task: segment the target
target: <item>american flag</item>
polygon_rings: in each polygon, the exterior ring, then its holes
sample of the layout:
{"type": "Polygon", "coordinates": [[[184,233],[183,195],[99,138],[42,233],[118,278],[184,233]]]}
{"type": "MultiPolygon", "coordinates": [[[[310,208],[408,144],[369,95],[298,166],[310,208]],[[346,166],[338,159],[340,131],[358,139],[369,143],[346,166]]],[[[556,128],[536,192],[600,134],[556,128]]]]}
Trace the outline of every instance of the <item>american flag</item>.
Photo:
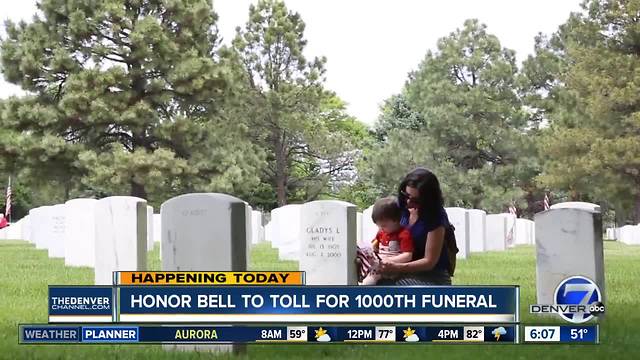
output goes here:
{"type": "Polygon", "coordinates": [[[372,248],[358,247],[357,250],[358,274],[358,282],[360,283],[375,267],[379,266],[379,261],[378,263],[372,248]]]}
{"type": "Polygon", "coordinates": [[[544,199],[543,204],[544,202],[544,210],[548,210],[550,207],[550,201],[547,193],[545,193],[544,199]]]}
{"type": "Polygon", "coordinates": [[[10,218],[11,206],[11,178],[9,178],[9,181],[6,193],[6,203],[5,214],[5,218],[9,219],[10,218]]]}

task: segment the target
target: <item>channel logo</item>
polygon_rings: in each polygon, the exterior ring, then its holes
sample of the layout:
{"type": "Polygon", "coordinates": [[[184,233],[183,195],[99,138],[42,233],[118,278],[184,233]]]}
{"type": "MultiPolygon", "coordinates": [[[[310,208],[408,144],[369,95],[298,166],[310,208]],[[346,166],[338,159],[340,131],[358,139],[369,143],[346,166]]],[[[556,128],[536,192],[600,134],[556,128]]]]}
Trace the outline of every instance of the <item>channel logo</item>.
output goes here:
{"type": "Polygon", "coordinates": [[[584,323],[605,312],[605,307],[602,301],[602,294],[597,284],[590,279],[582,276],[573,276],[563,280],[557,287],[554,294],[555,304],[551,305],[530,305],[530,313],[546,314],[551,313],[557,314],[566,321],[577,324],[584,323]]]}

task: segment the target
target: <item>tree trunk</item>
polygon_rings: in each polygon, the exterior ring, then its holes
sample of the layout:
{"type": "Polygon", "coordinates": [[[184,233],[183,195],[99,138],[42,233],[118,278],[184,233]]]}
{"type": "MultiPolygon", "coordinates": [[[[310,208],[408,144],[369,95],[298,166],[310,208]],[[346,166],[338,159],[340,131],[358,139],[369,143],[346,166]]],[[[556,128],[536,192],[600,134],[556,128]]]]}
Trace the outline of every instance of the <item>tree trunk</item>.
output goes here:
{"type": "Polygon", "coordinates": [[[276,130],[274,136],[275,144],[275,159],[276,161],[275,182],[277,197],[277,201],[278,207],[283,206],[287,204],[287,192],[288,176],[286,143],[286,135],[284,131],[280,134],[280,130],[276,130]]]}
{"type": "Polygon", "coordinates": [[[138,197],[147,200],[147,194],[144,185],[136,183],[134,180],[131,180],[131,196],[138,197]]]}
{"type": "Polygon", "coordinates": [[[640,224],[640,191],[637,195],[636,193],[635,204],[635,214],[634,223],[636,224],[640,224]]]}
{"type": "Polygon", "coordinates": [[[277,150],[276,155],[276,182],[277,202],[279,207],[287,204],[287,196],[286,192],[287,184],[286,163],[286,159],[283,153],[277,150]]]}
{"type": "Polygon", "coordinates": [[[570,193],[570,200],[573,201],[580,201],[580,195],[578,191],[574,189],[572,189],[570,193]]]}
{"type": "Polygon", "coordinates": [[[614,207],[615,207],[615,227],[619,227],[623,226],[626,222],[625,213],[623,210],[622,206],[618,203],[616,203],[614,207]]]}
{"type": "Polygon", "coordinates": [[[64,197],[64,201],[67,202],[69,200],[70,196],[70,191],[71,187],[70,180],[67,179],[65,182],[64,186],[65,192],[64,197]]]}

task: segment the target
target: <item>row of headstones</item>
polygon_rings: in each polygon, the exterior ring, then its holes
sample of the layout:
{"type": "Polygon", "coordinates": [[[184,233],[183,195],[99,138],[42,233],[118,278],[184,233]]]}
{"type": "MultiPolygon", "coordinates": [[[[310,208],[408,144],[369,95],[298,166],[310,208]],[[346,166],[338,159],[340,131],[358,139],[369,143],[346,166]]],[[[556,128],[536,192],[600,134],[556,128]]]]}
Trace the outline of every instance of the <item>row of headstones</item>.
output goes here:
{"type": "Polygon", "coordinates": [[[621,227],[613,228],[607,228],[606,230],[605,239],[610,240],[616,240],[629,245],[640,245],[640,224],[636,225],[625,225],[621,227]]]}
{"type": "Polygon", "coordinates": [[[82,266],[96,268],[96,284],[112,284],[109,267],[114,263],[127,262],[129,257],[146,257],[146,252],[152,249],[159,235],[152,207],[147,205],[146,200],[133,197],[117,196],[100,199],[72,199],[63,204],[39,207],[30,210],[28,215],[8,227],[9,233],[8,239],[16,239],[25,240],[35,245],[36,249],[47,250],[49,258],[63,258],[66,266],[82,266]],[[116,254],[114,249],[138,237],[145,241],[138,247],[131,248],[131,252],[127,254],[116,254]]]}
{"type": "MultiPolygon", "coordinates": [[[[0,239],[17,240],[26,240],[34,244],[36,248],[46,250],[50,258],[64,258],[65,266],[83,266],[96,268],[96,283],[111,284],[110,271],[102,272],[100,269],[123,260],[122,256],[146,257],[146,252],[152,250],[155,243],[161,243],[161,214],[153,214],[153,207],[147,205],[144,199],[125,196],[100,199],[74,199],[62,204],[34,208],[25,217],[5,228],[1,229],[0,239]],[[145,238],[145,246],[138,248],[126,255],[119,254],[112,248],[118,248],[120,242],[125,244],[138,237],[145,238]],[[111,262],[105,254],[116,253],[111,262]]],[[[252,211],[250,235],[256,239],[264,236],[261,232],[262,214],[258,211],[252,211]]]]}
{"type": "MultiPolygon", "coordinates": [[[[515,245],[530,245],[535,243],[535,236],[534,221],[518,218],[512,214],[486,214],[484,210],[456,208],[445,208],[450,221],[454,225],[460,258],[467,258],[471,252],[496,251],[503,251],[515,245]]],[[[302,215],[303,205],[292,204],[277,208],[271,211],[271,220],[265,227],[265,240],[271,243],[273,247],[277,248],[280,260],[299,260],[301,243],[307,230],[304,226],[305,222],[302,215]]],[[[356,239],[359,246],[369,246],[378,230],[371,217],[373,206],[356,215],[356,239]]]]}
{"type": "MultiPolygon", "coordinates": [[[[607,228],[604,234],[604,239],[609,240],[616,240],[629,245],[640,245],[640,224],[635,225],[627,225],[615,228],[607,228]]],[[[551,206],[552,209],[557,208],[573,208],[594,211],[600,213],[601,209],[599,205],[590,203],[578,202],[567,202],[563,203],[557,204],[551,206]]]]}
{"type": "MultiPolygon", "coordinates": [[[[457,229],[464,229],[464,233],[455,235],[459,239],[468,239],[474,224],[483,223],[487,230],[477,232],[485,235],[484,250],[503,250],[511,245],[508,240],[509,227],[512,223],[514,244],[527,243],[536,245],[536,281],[537,301],[541,304],[552,304],[554,291],[561,281],[569,276],[582,275],[594,280],[604,294],[604,274],[602,220],[600,207],[595,204],[579,202],[567,202],[553,205],[550,209],[536,214],[533,222],[519,222],[509,214],[484,215],[481,210],[447,209],[448,216],[457,229]]],[[[271,225],[267,225],[267,235],[279,249],[280,255],[297,252],[281,249],[294,241],[295,231],[285,231],[300,222],[300,269],[307,271],[307,278],[310,284],[348,284],[356,276],[352,272],[351,262],[344,260],[344,255],[348,254],[347,260],[352,259],[350,251],[354,251],[353,241],[357,236],[358,216],[355,206],[341,202],[316,208],[316,202],[299,206],[289,206],[274,210],[271,225]],[[276,235],[283,227],[286,238],[276,235]],[[310,208],[316,213],[309,213],[310,208]],[[334,247],[340,251],[333,252],[334,247]],[[347,274],[346,279],[340,275],[347,274]]],[[[361,239],[366,239],[374,233],[376,227],[365,228],[365,217],[371,217],[363,214],[360,223],[361,239]]],[[[480,247],[480,241],[472,248],[473,240],[468,240],[469,251],[480,247]]],[[[467,245],[458,243],[458,247],[462,249],[467,245]]]]}
{"type": "MultiPolygon", "coordinates": [[[[189,194],[169,200],[162,205],[160,214],[153,214],[153,208],[143,199],[125,196],[110,197],[98,200],[92,199],[75,199],[62,204],[33,208],[28,215],[5,229],[2,238],[26,240],[34,244],[36,248],[46,250],[50,258],[64,258],[66,266],[86,266],[95,268],[95,283],[101,285],[112,283],[111,271],[146,269],[146,253],[153,248],[155,241],[160,242],[160,256],[165,270],[187,270],[191,269],[210,270],[224,270],[227,260],[220,262],[218,258],[231,251],[232,243],[234,249],[242,249],[244,259],[240,268],[233,267],[225,270],[246,269],[249,255],[250,244],[264,241],[264,231],[261,212],[252,210],[247,203],[224,194],[189,194]],[[236,201],[242,202],[244,216],[241,221],[232,216],[230,203],[237,207],[236,201]],[[179,211],[172,210],[172,203],[185,208],[179,211]],[[243,239],[229,241],[227,235],[243,239]],[[207,256],[198,261],[202,249],[207,256]],[[191,263],[185,268],[182,262],[191,263]]],[[[356,227],[326,219],[324,229],[332,228],[338,238],[342,230],[356,227]]],[[[338,244],[326,246],[333,254],[318,252],[318,257],[326,256],[340,258],[342,249],[338,244]]],[[[310,203],[306,208],[308,213],[316,214],[314,204],[310,203]]],[[[321,211],[323,217],[335,215],[333,210],[321,211]]],[[[329,201],[331,205],[347,203],[329,201]]],[[[316,258],[315,254],[308,253],[308,258],[316,258]]],[[[326,206],[321,201],[318,206],[326,206]]]]}

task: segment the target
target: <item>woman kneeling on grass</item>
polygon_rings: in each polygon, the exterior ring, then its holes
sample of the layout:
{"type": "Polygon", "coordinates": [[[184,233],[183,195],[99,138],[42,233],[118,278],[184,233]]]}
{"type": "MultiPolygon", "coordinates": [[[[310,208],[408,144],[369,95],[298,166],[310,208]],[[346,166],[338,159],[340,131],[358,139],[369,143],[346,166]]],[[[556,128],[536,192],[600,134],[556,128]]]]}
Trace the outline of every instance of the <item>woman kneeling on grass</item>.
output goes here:
{"type": "Polygon", "coordinates": [[[445,245],[445,233],[450,224],[444,206],[442,193],[438,179],[431,171],[423,168],[417,168],[406,175],[399,187],[398,201],[402,211],[401,224],[410,231],[413,242],[413,254],[412,261],[403,263],[394,262],[393,259],[381,259],[381,271],[400,274],[393,280],[387,281],[383,279],[377,284],[382,285],[451,285],[451,277],[449,270],[450,261],[448,251],[452,251],[445,245]]]}

